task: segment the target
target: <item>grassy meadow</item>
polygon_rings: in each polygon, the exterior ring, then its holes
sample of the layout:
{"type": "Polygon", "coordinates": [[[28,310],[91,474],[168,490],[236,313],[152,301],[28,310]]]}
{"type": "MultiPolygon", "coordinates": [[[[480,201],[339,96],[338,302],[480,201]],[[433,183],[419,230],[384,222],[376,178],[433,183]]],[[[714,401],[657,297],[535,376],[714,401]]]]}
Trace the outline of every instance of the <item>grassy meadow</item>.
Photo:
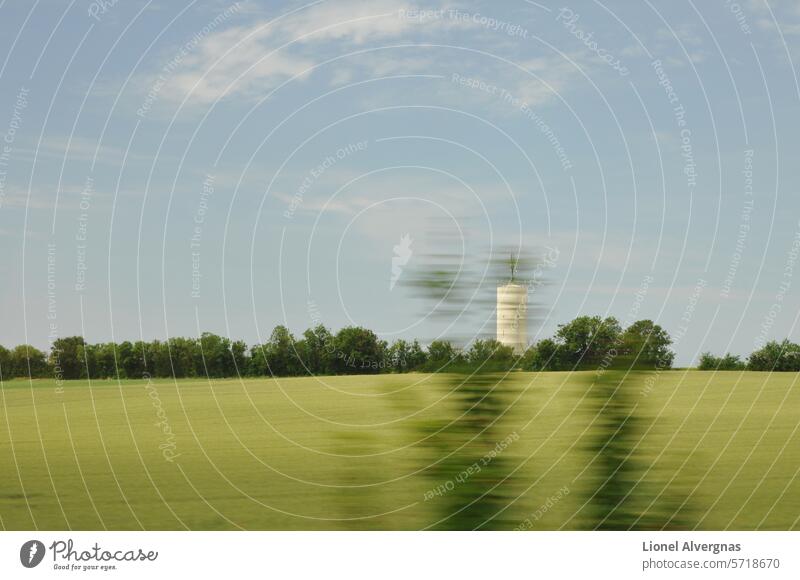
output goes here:
{"type": "MultiPolygon", "coordinates": [[[[451,376],[422,374],[230,380],[74,381],[59,386],[48,380],[16,380],[3,383],[0,393],[0,526],[4,529],[411,529],[456,527],[460,490],[491,476],[494,501],[481,517],[485,529],[592,529],[592,500],[603,479],[604,448],[595,444],[606,423],[600,407],[587,396],[596,373],[513,373],[497,387],[493,420],[481,424],[465,415],[451,376]],[[454,458],[462,462],[448,477],[441,466],[454,458]],[[453,430],[463,421],[473,421],[471,431],[453,430]]],[[[635,418],[627,444],[628,502],[642,515],[637,527],[676,529],[800,529],[800,390],[795,373],[667,371],[630,373],[625,381],[635,418]]]]}

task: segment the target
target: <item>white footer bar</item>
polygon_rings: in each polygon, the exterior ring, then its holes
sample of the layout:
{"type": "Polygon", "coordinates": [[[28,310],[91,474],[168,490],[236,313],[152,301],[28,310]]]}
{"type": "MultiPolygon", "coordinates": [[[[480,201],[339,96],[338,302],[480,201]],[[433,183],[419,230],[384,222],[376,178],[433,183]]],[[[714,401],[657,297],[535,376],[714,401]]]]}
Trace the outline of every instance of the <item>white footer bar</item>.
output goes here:
{"type": "Polygon", "coordinates": [[[586,577],[599,578],[800,578],[800,532],[69,532],[1,532],[0,537],[0,578],[173,578],[178,574],[200,574],[204,577],[251,577],[288,579],[339,578],[350,580],[451,578],[466,579],[586,577]]]}

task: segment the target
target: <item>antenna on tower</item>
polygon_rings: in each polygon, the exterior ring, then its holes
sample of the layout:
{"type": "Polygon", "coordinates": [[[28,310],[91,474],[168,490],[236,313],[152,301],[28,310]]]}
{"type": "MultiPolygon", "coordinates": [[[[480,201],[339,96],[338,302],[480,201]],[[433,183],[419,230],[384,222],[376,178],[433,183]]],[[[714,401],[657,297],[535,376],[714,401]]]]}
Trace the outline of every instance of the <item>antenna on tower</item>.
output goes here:
{"type": "Polygon", "coordinates": [[[513,283],[515,279],[515,276],[518,265],[518,258],[515,258],[513,254],[511,254],[509,260],[509,264],[511,272],[511,277],[510,282],[513,283]]]}

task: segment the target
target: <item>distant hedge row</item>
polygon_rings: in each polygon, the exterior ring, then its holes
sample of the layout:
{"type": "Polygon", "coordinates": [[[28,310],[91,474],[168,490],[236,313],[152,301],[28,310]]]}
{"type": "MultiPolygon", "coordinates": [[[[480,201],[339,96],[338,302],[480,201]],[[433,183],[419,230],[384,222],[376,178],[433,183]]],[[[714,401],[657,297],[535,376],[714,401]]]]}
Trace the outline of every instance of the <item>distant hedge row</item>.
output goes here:
{"type": "MultiPolygon", "coordinates": [[[[574,370],[616,368],[671,368],[674,358],[668,333],[650,320],[639,320],[624,329],[613,317],[583,316],[559,326],[555,335],[532,346],[521,356],[494,340],[476,340],[466,349],[461,349],[446,341],[438,340],[424,347],[417,341],[397,340],[390,344],[380,339],[370,330],[359,327],[346,327],[334,334],[322,325],[306,330],[298,339],[284,326],[277,326],[265,343],[252,346],[211,333],[204,333],[198,338],[177,337],[166,340],[89,344],[80,336],[59,338],[53,342],[49,354],[26,344],[10,350],[0,346],[0,379],[20,377],[71,379],[88,379],[163,377],[305,376],[312,375],[398,373],[413,371],[430,372],[468,366],[482,366],[497,370],[574,370]]],[[[700,362],[700,369],[742,369],[780,371],[800,371],[800,346],[786,340],[780,343],[771,342],[749,356],[746,363],[732,354],[719,358],[704,352],[700,362]]]]}
{"type": "Polygon", "coordinates": [[[204,333],[198,338],[177,337],[166,340],[89,344],[80,336],[66,337],[55,340],[47,354],[32,346],[22,345],[10,350],[0,347],[0,377],[7,379],[19,377],[70,379],[86,379],[168,377],[298,376],[336,374],[370,374],[419,370],[434,370],[457,363],[477,361],[481,357],[515,360],[511,350],[493,341],[476,341],[469,350],[463,353],[446,341],[435,341],[424,349],[418,341],[397,340],[390,345],[365,328],[347,327],[334,334],[321,325],[304,332],[301,338],[295,338],[284,325],[276,327],[266,342],[249,347],[244,341],[236,341],[211,333],[204,333]]]}
{"type": "Polygon", "coordinates": [[[668,350],[669,338],[661,328],[649,321],[639,321],[623,332],[615,320],[596,317],[581,317],[559,328],[557,335],[532,347],[521,357],[495,340],[476,340],[466,349],[459,349],[448,341],[437,340],[424,347],[417,341],[397,340],[390,344],[380,339],[370,330],[359,327],[346,327],[334,334],[322,325],[306,330],[298,339],[284,326],[277,326],[265,343],[252,346],[211,333],[204,333],[198,338],[177,337],[166,340],[90,344],[79,336],[55,339],[48,354],[28,345],[19,346],[10,351],[0,346],[0,376],[5,379],[17,377],[54,377],[58,379],[88,379],[162,377],[296,376],[338,374],[368,374],[417,371],[434,371],[466,366],[488,365],[494,370],[582,368],[604,364],[619,355],[639,349],[642,359],[650,362],[661,356],[671,363],[671,354],[668,350]]]}
{"type": "Polygon", "coordinates": [[[721,357],[715,356],[709,352],[705,352],[701,355],[698,367],[701,370],[741,370],[764,371],[793,372],[800,372],[800,345],[786,339],[780,342],[774,341],[768,342],[761,348],[749,355],[745,361],[738,356],[729,353],[721,357]]]}

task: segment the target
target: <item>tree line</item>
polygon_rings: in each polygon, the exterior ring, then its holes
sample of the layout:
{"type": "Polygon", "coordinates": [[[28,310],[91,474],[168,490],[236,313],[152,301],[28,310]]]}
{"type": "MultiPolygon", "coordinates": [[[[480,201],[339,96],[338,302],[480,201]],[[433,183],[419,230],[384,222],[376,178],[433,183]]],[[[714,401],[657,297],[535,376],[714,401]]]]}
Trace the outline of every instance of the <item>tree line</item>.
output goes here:
{"type": "Polygon", "coordinates": [[[727,353],[723,356],[716,356],[709,352],[705,352],[701,354],[698,366],[699,370],[743,370],[781,372],[800,372],[800,345],[785,339],[781,341],[769,341],[762,347],[752,353],[744,360],[739,356],[727,353]]]}
{"type": "MultiPolygon", "coordinates": [[[[77,336],[55,339],[48,354],[30,345],[20,345],[10,350],[0,346],[0,380],[16,378],[97,379],[158,377],[169,378],[257,376],[292,376],[430,372],[476,367],[494,370],[525,370],[544,371],[625,368],[671,368],[674,360],[669,333],[651,320],[638,320],[624,329],[614,317],[582,316],[559,326],[553,337],[541,340],[519,357],[511,348],[491,339],[478,339],[463,349],[446,340],[435,340],[424,348],[419,341],[396,340],[390,344],[367,328],[350,326],[333,333],[321,324],[296,337],[284,326],[277,326],[266,341],[252,346],[207,332],[196,338],[175,337],[167,340],[111,342],[92,344],[77,336]]],[[[699,369],[735,369],[800,371],[800,346],[787,341],[771,342],[749,356],[746,363],[732,355],[717,358],[707,352],[702,355],[699,369]]]]}
{"type": "Polygon", "coordinates": [[[631,351],[636,340],[649,345],[641,360],[650,361],[654,355],[668,357],[669,338],[661,328],[649,321],[639,321],[623,332],[615,320],[596,317],[582,317],[560,327],[555,338],[541,341],[520,357],[511,348],[491,339],[476,339],[464,350],[445,340],[435,340],[424,348],[419,341],[396,340],[390,344],[366,328],[350,326],[333,333],[321,324],[296,337],[284,326],[277,326],[265,342],[250,347],[242,340],[235,341],[212,333],[204,333],[198,338],[173,337],[167,340],[110,342],[91,344],[79,336],[65,337],[54,340],[47,354],[31,345],[20,345],[11,350],[0,346],[0,377],[7,379],[18,377],[82,379],[169,377],[295,376],[337,374],[370,374],[396,372],[451,370],[463,366],[489,365],[492,369],[558,370],[564,368],[583,368],[600,363],[616,345],[620,353],[631,351]]]}
{"type": "Polygon", "coordinates": [[[163,377],[185,378],[196,377],[273,376],[299,376],[313,374],[372,374],[382,372],[402,372],[421,369],[431,360],[446,359],[454,352],[448,343],[436,341],[424,350],[418,341],[397,340],[390,345],[365,328],[347,327],[334,334],[320,325],[304,332],[301,338],[295,338],[285,326],[275,327],[267,341],[250,347],[244,342],[205,332],[198,338],[175,337],[167,340],[113,342],[90,344],[79,336],[65,337],[54,340],[48,354],[30,345],[20,345],[11,350],[0,346],[0,378],[7,379],[18,377],[70,379],[88,379],[163,377]]]}

